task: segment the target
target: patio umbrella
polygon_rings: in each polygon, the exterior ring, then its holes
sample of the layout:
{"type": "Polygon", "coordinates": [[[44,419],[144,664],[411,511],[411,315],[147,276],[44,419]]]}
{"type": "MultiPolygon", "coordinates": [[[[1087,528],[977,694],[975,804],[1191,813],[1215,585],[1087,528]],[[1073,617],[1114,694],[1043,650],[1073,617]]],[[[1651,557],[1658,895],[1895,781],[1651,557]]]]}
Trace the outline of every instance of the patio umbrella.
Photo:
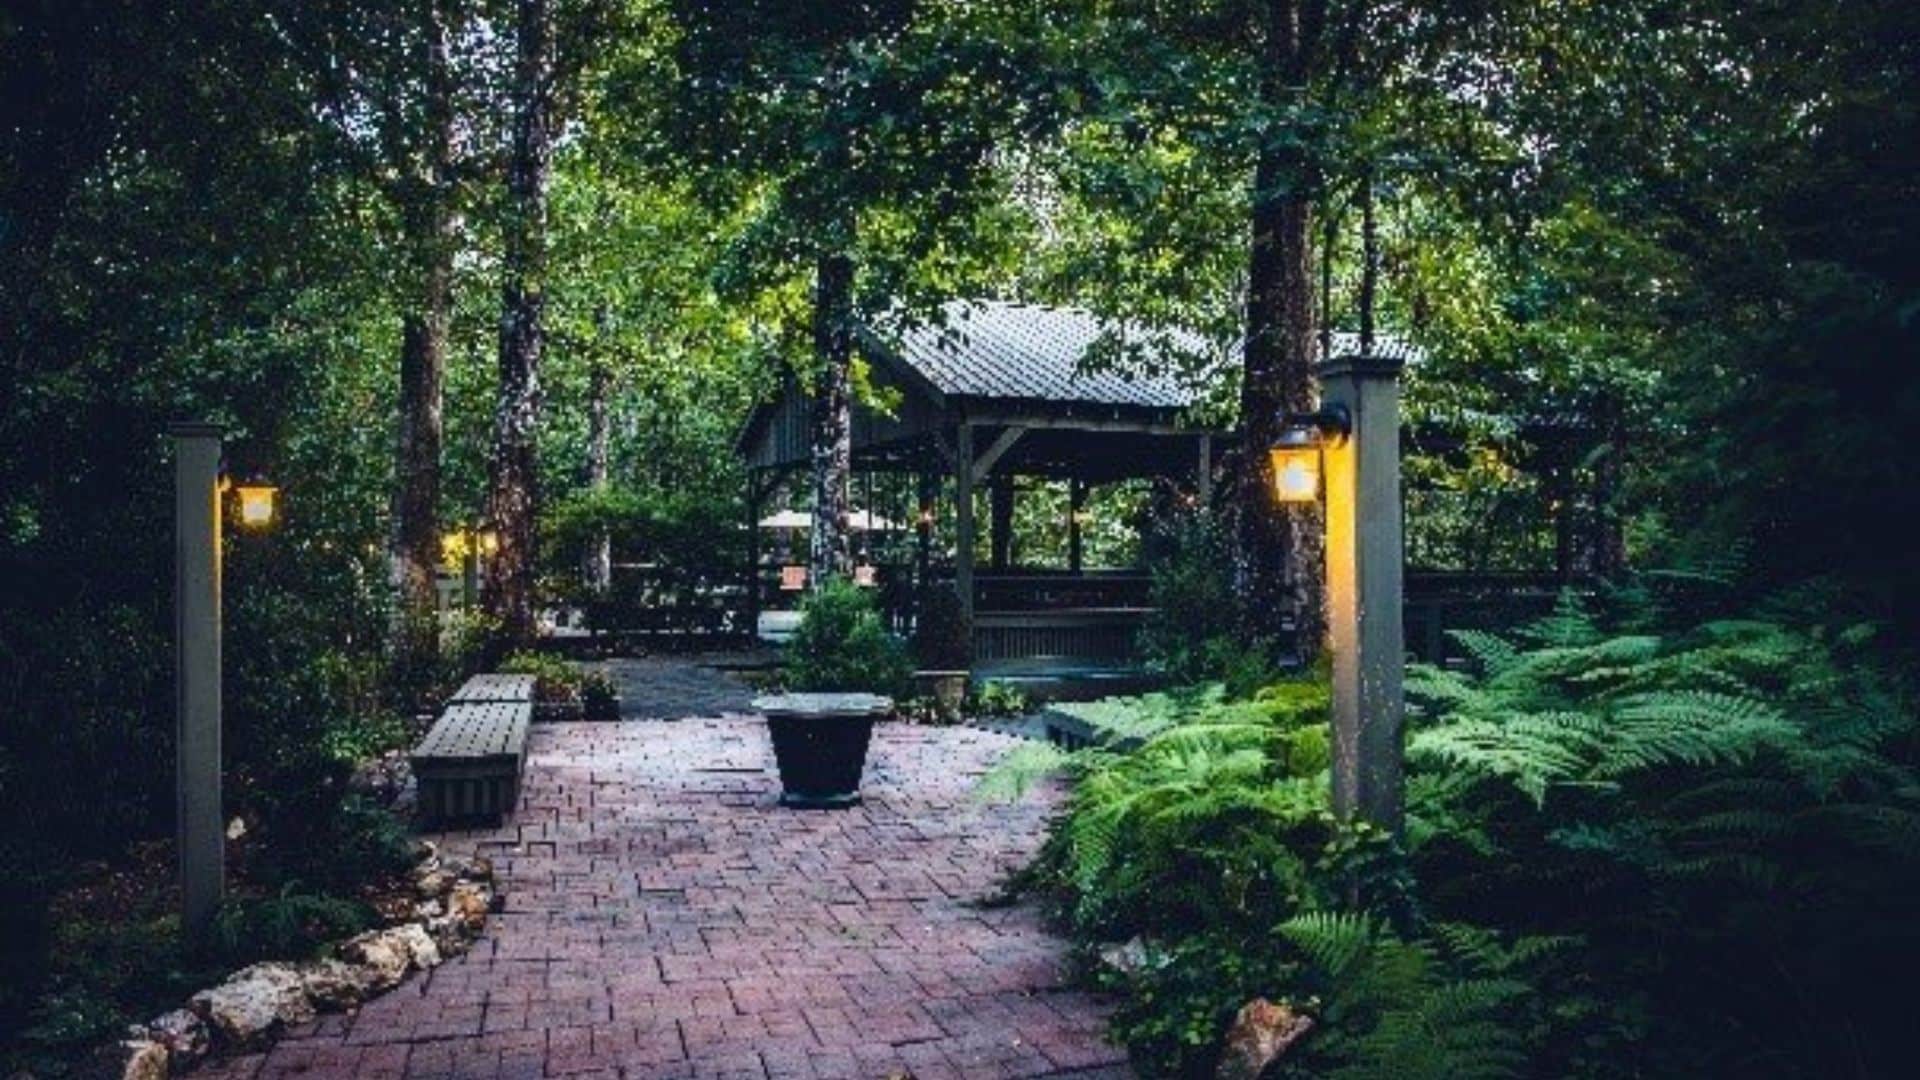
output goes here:
{"type": "MultiPolygon", "coordinates": [[[[803,530],[811,527],[811,514],[795,510],[783,510],[763,518],[759,522],[760,528],[773,530],[782,529],[803,530]]],[[[868,510],[854,510],[849,515],[849,527],[855,531],[900,531],[901,525],[868,510]]]]}

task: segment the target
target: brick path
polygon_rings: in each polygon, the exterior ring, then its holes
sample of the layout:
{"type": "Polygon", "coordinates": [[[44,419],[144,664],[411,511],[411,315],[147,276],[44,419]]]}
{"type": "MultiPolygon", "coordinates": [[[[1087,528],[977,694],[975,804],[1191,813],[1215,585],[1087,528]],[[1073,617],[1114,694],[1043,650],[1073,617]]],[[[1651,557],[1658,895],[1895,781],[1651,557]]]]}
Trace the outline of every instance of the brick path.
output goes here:
{"type": "Polygon", "coordinates": [[[1105,1008],[1063,979],[1063,947],[1026,908],[986,910],[969,905],[1030,855],[1041,837],[1050,794],[1008,808],[972,802],[969,785],[1013,740],[984,731],[881,725],[869,760],[863,808],[827,813],[780,810],[764,726],[752,719],[726,718],[675,723],[566,724],[536,727],[522,807],[505,829],[440,837],[445,847],[490,854],[506,886],[507,906],[471,952],[365,1005],[356,1016],[331,1016],[291,1033],[264,1055],[235,1060],[202,1076],[511,1077],[887,1077],[1128,1076],[1122,1055],[1104,1041],[1105,1008]]]}

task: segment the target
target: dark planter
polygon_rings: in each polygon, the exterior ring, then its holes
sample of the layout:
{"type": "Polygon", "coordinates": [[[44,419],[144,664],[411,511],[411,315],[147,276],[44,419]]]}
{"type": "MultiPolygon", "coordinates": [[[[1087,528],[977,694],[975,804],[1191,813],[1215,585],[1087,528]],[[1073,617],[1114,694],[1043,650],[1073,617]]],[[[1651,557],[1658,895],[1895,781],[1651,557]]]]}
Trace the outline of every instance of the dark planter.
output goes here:
{"type": "Polygon", "coordinates": [[[752,707],[766,717],[783,789],[781,806],[808,809],[834,809],[860,805],[859,788],[874,721],[892,712],[892,700],[873,694],[796,693],[757,698],[752,707]]]}
{"type": "Polygon", "coordinates": [[[570,722],[579,721],[585,718],[585,710],[582,702],[577,699],[558,701],[538,701],[534,703],[533,718],[536,722],[570,722]]]}

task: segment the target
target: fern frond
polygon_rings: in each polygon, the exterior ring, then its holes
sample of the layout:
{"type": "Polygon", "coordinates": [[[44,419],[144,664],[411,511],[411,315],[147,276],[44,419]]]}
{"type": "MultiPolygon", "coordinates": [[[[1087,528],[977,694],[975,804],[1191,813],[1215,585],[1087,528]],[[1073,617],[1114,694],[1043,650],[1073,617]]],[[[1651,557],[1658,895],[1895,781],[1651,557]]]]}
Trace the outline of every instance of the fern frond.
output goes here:
{"type": "Polygon", "coordinates": [[[1280,924],[1276,931],[1311,961],[1337,979],[1365,954],[1372,942],[1373,926],[1366,916],[1352,912],[1314,911],[1299,914],[1280,924]]]}

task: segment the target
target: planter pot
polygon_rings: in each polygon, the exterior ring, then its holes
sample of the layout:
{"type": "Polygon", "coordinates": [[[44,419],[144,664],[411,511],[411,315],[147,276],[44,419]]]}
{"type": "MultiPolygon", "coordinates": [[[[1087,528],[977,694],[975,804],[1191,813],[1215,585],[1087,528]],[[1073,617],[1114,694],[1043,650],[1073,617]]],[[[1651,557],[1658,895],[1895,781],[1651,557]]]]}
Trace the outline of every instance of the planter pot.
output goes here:
{"type": "Polygon", "coordinates": [[[962,712],[970,679],[970,672],[966,670],[922,670],[915,672],[914,678],[921,695],[932,700],[941,719],[951,721],[958,719],[962,712]]]}
{"type": "Polygon", "coordinates": [[[608,722],[618,721],[621,715],[620,698],[616,695],[609,698],[584,701],[582,705],[584,719],[589,721],[608,722]]]}
{"type": "Polygon", "coordinates": [[[860,805],[859,787],[874,721],[893,712],[890,698],[864,693],[793,693],[758,698],[752,703],[755,711],[765,714],[783,788],[780,805],[808,809],[833,809],[860,805]]]}
{"type": "Polygon", "coordinates": [[[583,720],[585,713],[584,706],[578,699],[573,701],[535,702],[533,712],[533,719],[537,722],[569,722],[583,720]]]}

